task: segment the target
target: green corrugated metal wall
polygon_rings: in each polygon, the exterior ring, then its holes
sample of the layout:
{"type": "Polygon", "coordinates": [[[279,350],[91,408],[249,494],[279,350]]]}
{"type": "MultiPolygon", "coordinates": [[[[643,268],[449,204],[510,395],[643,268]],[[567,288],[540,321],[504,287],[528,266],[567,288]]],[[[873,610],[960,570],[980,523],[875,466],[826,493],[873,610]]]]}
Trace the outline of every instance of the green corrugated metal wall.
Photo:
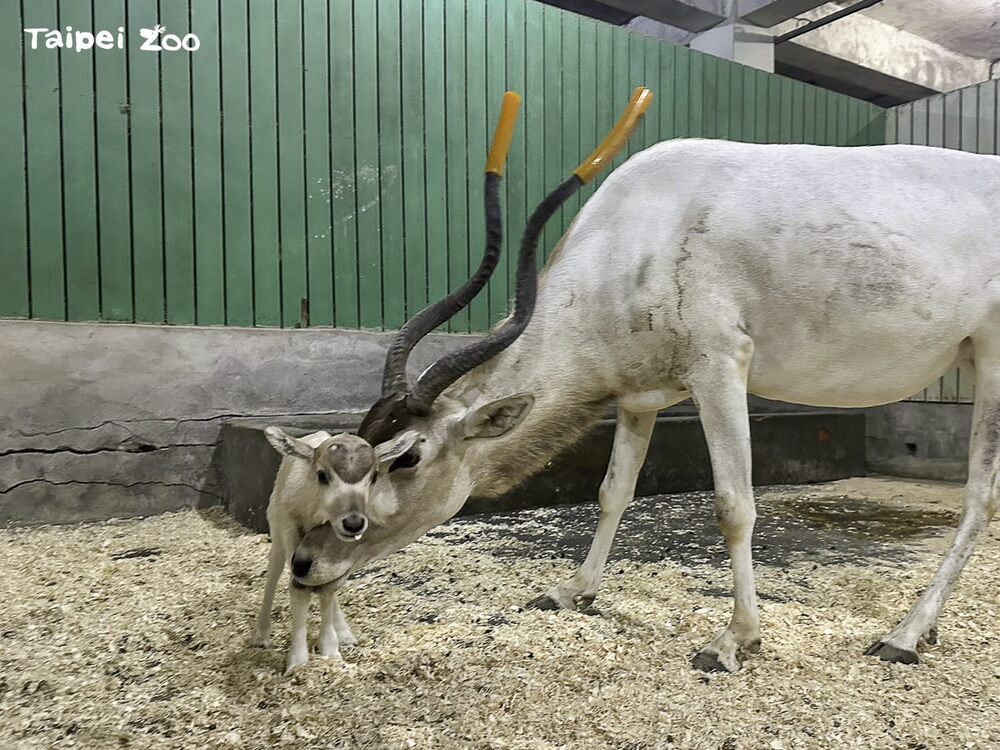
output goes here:
{"type": "MultiPolygon", "coordinates": [[[[887,142],[935,146],[987,154],[1000,154],[1000,81],[993,80],[945,94],[937,95],[894,108],[887,113],[887,142]]],[[[939,381],[909,400],[950,403],[969,403],[973,401],[974,385],[970,378],[963,378],[956,369],[947,373],[939,381]]]]}
{"type": "MultiPolygon", "coordinates": [[[[645,84],[656,92],[656,102],[630,144],[631,153],[668,137],[695,135],[753,141],[859,144],[882,142],[884,111],[866,103],[640,36],[529,0],[284,0],[161,2],[154,0],[2,0],[0,7],[0,196],[0,316],[183,324],[391,328],[464,277],[479,258],[484,238],[481,177],[491,126],[505,88],[522,91],[526,101],[506,176],[507,264],[451,330],[482,330],[505,314],[514,275],[513,250],[528,211],[588,153],[610,127],[634,86],[645,84]],[[128,28],[128,50],[69,52],[28,48],[24,27],[67,27],[90,30],[128,28]],[[192,54],[140,52],[138,29],[161,22],[169,33],[197,33],[203,46],[192,54]]],[[[551,248],[593,185],[568,204],[544,235],[544,248],[551,248]]]]}

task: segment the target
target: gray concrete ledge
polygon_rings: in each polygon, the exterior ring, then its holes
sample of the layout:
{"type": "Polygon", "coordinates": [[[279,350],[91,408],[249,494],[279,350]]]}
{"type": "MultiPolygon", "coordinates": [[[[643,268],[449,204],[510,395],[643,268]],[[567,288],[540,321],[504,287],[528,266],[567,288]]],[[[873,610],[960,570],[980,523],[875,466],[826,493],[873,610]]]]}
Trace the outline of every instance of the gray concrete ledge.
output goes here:
{"type": "MultiPolygon", "coordinates": [[[[326,329],[290,330],[0,321],[0,413],[6,417],[0,425],[0,525],[60,523],[146,515],[177,509],[222,503],[224,496],[214,458],[219,431],[225,420],[250,416],[284,419],[297,415],[333,420],[339,412],[362,410],[377,398],[384,353],[392,334],[326,329]]],[[[413,368],[416,373],[441,354],[474,338],[460,335],[429,336],[414,354],[413,368]]]]}

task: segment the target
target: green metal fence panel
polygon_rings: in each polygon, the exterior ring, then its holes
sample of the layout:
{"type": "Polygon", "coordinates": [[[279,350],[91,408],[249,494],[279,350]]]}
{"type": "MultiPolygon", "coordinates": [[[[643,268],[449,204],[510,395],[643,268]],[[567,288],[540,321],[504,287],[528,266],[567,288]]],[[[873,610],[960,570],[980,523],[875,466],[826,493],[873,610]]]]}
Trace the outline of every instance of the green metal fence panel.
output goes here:
{"type": "MultiPolygon", "coordinates": [[[[661,139],[690,136],[762,142],[875,143],[884,141],[884,109],[643,36],[529,0],[336,0],[162,3],[157,0],[34,0],[0,5],[0,89],[6,105],[0,113],[2,260],[0,316],[63,320],[99,320],[178,324],[392,328],[465,278],[483,251],[482,168],[503,90],[515,89],[525,96],[504,183],[505,257],[485,293],[450,323],[449,331],[482,331],[508,313],[520,232],[531,209],[603,138],[637,85],[652,87],[656,102],[615,164],[661,139]],[[124,48],[81,52],[31,47],[24,29],[65,27],[126,30],[124,48]],[[201,42],[197,51],[144,51],[139,30],[160,24],[179,36],[192,31],[201,42]]],[[[982,88],[892,118],[893,138],[922,136],[955,147],[990,151],[996,144],[996,89],[982,88]]],[[[595,180],[563,207],[543,234],[539,263],[547,258],[579,208],[600,184],[595,180]]],[[[959,379],[944,386],[944,396],[962,398],[959,379]]]]}
{"type": "Polygon", "coordinates": [[[329,20],[327,3],[305,3],[303,9],[303,74],[305,161],[305,185],[306,257],[308,292],[308,325],[329,326],[334,322],[333,270],[332,195],[330,135],[330,86],[328,62],[329,50],[327,31],[329,20]]]}
{"type": "MultiPolygon", "coordinates": [[[[957,149],[976,153],[1000,155],[1000,113],[997,108],[1000,97],[1000,80],[991,80],[959,90],[938,95],[896,107],[887,114],[885,138],[890,143],[925,145],[957,149]]],[[[945,403],[971,403],[974,396],[974,384],[970,376],[953,369],[909,400],[945,403]]]]}
{"type": "MultiPolygon", "coordinates": [[[[77,62],[69,55],[60,58],[60,84],[62,91],[61,121],[63,148],[63,181],[66,281],[66,312],[69,319],[97,320],[100,316],[100,295],[95,172],[95,138],[93,98],[93,57],[77,62]]],[[[91,9],[87,4],[74,3],[61,6],[60,21],[64,26],[86,29],[93,28],[91,9]]]]}
{"type": "Polygon", "coordinates": [[[304,81],[303,6],[298,3],[279,2],[277,6],[276,33],[277,83],[278,212],[278,250],[280,269],[281,324],[287,327],[308,325],[310,313],[308,282],[306,206],[307,198],[304,127],[304,81]]]}
{"type": "MultiPolygon", "coordinates": [[[[29,291],[32,316],[49,319],[64,319],[66,315],[65,268],[62,192],[62,173],[60,111],[59,58],[40,44],[38,49],[25,50],[23,84],[25,95],[25,145],[23,157],[26,171],[26,196],[29,250],[29,291]]],[[[36,3],[22,4],[25,28],[53,27],[57,8],[56,0],[41,0],[36,3]]]]}
{"type": "MultiPolygon", "coordinates": [[[[0,226],[4,230],[0,242],[0,258],[4,271],[0,276],[0,317],[28,317],[31,311],[29,295],[30,291],[28,269],[28,223],[25,163],[25,125],[23,114],[26,91],[24,86],[21,45],[6,43],[0,45],[0,98],[5,104],[0,110],[0,142],[11,152],[0,161],[0,193],[4,198],[0,203],[0,226]]],[[[5,6],[6,12],[11,13],[10,23],[21,27],[20,10],[15,11],[11,2],[5,6]]]]}
{"type": "Polygon", "coordinates": [[[249,19],[246,6],[239,3],[220,3],[220,61],[222,105],[222,147],[223,229],[223,257],[226,324],[245,327],[254,324],[253,243],[251,165],[251,132],[248,125],[250,113],[249,56],[249,19]]]}
{"type": "MultiPolygon", "coordinates": [[[[477,174],[485,163],[488,145],[486,55],[467,54],[465,58],[466,74],[466,124],[467,146],[465,153],[465,167],[467,175],[467,194],[468,228],[467,251],[469,269],[475,269],[481,260],[485,242],[485,223],[476,220],[477,214],[481,214],[484,201],[484,184],[482,179],[477,179],[477,174]]],[[[486,3],[469,3],[466,12],[466,45],[468,50],[487,48],[486,27],[486,3]]],[[[469,304],[469,328],[481,331],[489,327],[490,290],[486,289],[469,304]]]]}

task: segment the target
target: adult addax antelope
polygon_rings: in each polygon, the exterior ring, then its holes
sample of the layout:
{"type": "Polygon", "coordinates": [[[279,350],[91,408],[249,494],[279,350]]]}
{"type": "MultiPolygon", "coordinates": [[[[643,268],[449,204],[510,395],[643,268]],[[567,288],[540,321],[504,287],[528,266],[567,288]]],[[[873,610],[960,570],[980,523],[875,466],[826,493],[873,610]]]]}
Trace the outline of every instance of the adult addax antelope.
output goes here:
{"type": "Polygon", "coordinates": [[[689,397],[698,407],[712,461],[718,520],[732,560],[735,605],[731,620],[692,661],[701,670],[737,670],[741,654],[759,647],[759,620],[750,552],[754,520],[747,393],[796,403],[832,407],[864,407],[896,401],[918,391],[955,363],[975,371],[977,386],[965,508],[953,543],[929,586],[900,624],[866,652],[888,661],[916,663],[918,640],[935,638],[938,613],[997,506],[1000,427],[1000,158],[914,146],[838,148],[803,145],[761,145],[705,140],[669,140],[635,155],[608,177],[575,218],[535,287],[535,250],[540,228],[553,211],[608,158],[650,97],[640,89],[613,140],[543,201],[529,221],[521,247],[514,314],[481,341],[440,359],[410,387],[404,372],[407,355],[419,339],[464,306],[485,283],[497,259],[500,232],[497,190],[503,159],[494,153],[487,176],[488,245],[481,268],[462,288],[416,315],[397,335],[386,360],[382,396],[366,416],[359,434],[376,447],[382,462],[369,507],[374,527],[361,543],[330,542],[326,577],[340,580],[360,564],[403,546],[454,514],[470,495],[497,496],[533,473],[588,430],[613,400],[619,417],[611,458],[600,492],[600,515],[589,555],[576,574],[533,602],[536,606],[569,609],[586,608],[595,597],[616,528],[633,492],[658,411],[689,397]]]}

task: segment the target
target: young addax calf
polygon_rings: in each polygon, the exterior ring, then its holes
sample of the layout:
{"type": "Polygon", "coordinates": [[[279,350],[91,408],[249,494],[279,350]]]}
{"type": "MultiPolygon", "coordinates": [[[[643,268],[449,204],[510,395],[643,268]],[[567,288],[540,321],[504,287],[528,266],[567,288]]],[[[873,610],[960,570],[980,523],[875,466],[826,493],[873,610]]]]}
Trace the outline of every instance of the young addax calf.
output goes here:
{"type": "MultiPolygon", "coordinates": [[[[280,465],[267,510],[271,544],[265,591],[252,644],[266,648],[271,625],[271,613],[276,586],[286,562],[290,562],[293,576],[299,577],[308,575],[311,560],[292,556],[307,531],[328,523],[331,532],[343,541],[353,543],[361,539],[368,527],[366,506],[376,467],[375,452],[365,440],[349,434],[332,435],[324,430],[299,438],[292,437],[277,427],[269,427],[264,431],[272,446],[285,457],[280,465]]],[[[318,591],[321,600],[322,618],[319,652],[325,656],[340,657],[339,647],[355,645],[356,641],[339,606],[335,590],[329,587],[318,591]]],[[[307,661],[306,618],[312,590],[296,583],[294,577],[289,586],[292,615],[292,636],[286,663],[286,675],[307,661]]]]}

